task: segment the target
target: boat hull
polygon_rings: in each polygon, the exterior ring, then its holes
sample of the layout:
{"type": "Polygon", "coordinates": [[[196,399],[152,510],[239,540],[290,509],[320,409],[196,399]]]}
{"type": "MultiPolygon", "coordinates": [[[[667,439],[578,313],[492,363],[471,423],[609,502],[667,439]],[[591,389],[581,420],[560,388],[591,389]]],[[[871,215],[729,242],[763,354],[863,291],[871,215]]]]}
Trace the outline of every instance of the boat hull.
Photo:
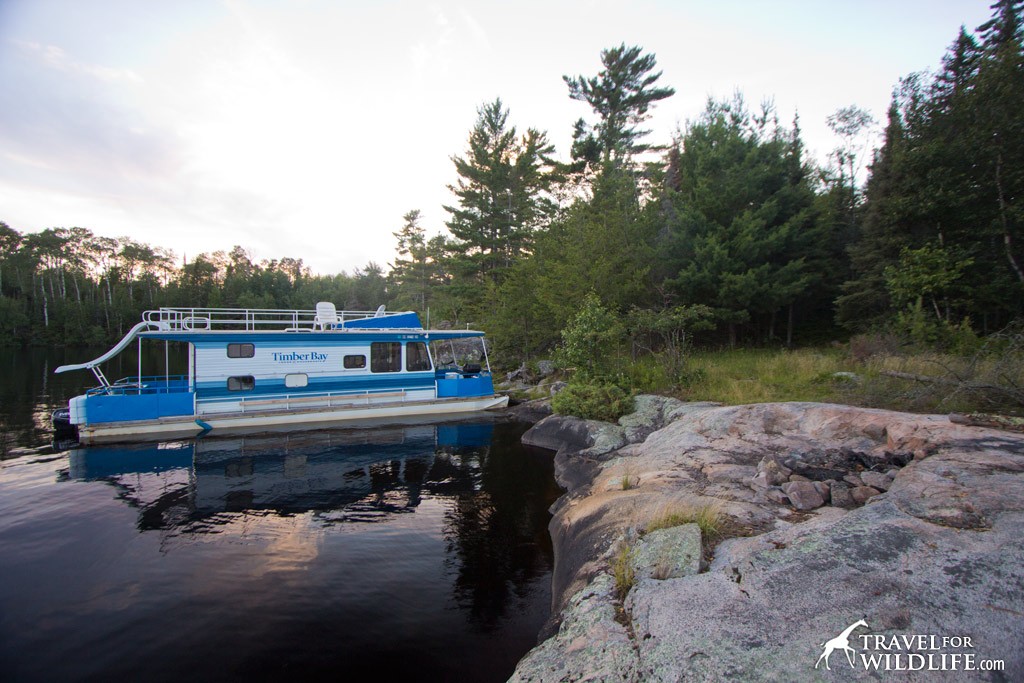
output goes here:
{"type": "Polygon", "coordinates": [[[455,415],[504,408],[508,403],[508,396],[485,396],[464,398],[445,398],[426,401],[382,403],[359,406],[318,407],[299,410],[209,414],[198,417],[193,415],[120,422],[109,422],[79,425],[79,442],[85,444],[164,440],[195,437],[204,434],[216,435],[259,432],[285,428],[316,428],[362,421],[398,419],[414,417],[455,415]]]}

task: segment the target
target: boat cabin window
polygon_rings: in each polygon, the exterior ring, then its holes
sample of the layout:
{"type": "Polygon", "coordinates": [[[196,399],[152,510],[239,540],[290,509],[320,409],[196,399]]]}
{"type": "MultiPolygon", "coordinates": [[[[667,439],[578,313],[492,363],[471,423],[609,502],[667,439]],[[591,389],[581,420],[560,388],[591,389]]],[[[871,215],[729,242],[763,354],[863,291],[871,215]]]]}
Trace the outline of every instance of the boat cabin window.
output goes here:
{"type": "Polygon", "coordinates": [[[366,367],[366,359],[365,355],[345,355],[343,361],[343,367],[346,369],[358,369],[366,367]]]}
{"type": "Polygon", "coordinates": [[[397,372],[401,371],[401,350],[402,344],[399,342],[371,342],[371,372],[397,372]]]}
{"type": "Polygon", "coordinates": [[[303,373],[286,374],[284,380],[286,388],[293,388],[306,387],[308,384],[308,374],[303,373]]]}
{"type": "Polygon", "coordinates": [[[254,344],[250,343],[229,343],[227,346],[227,356],[230,358],[250,358],[254,357],[254,344]]]}
{"type": "Polygon", "coordinates": [[[425,342],[410,342],[406,344],[406,371],[429,371],[431,367],[430,359],[425,342]]]}
{"type": "Polygon", "coordinates": [[[253,376],[249,375],[250,376],[239,376],[229,377],[227,381],[227,387],[229,391],[250,391],[254,389],[255,385],[255,381],[253,376]]]}

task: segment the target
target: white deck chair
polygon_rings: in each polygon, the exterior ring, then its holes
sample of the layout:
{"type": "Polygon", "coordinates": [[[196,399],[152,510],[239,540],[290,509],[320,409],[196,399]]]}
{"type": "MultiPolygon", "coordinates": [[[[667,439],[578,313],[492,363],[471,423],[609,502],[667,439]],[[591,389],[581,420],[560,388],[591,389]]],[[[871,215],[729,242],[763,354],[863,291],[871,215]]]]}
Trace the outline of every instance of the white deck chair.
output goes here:
{"type": "Polygon", "coordinates": [[[320,329],[333,329],[339,323],[339,319],[337,313],[335,305],[331,302],[318,302],[316,305],[316,313],[314,319],[314,325],[320,327],[320,329]]]}

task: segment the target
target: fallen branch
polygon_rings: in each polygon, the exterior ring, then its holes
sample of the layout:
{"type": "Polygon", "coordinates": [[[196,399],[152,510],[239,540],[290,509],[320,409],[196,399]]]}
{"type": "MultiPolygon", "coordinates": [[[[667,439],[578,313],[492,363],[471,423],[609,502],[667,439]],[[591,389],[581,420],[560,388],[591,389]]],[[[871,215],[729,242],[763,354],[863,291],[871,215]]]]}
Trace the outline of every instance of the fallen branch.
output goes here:
{"type": "Polygon", "coordinates": [[[891,377],[927,383],[960,386],[960,382],[948,379],[948,378],[914,374],[896,371],[882,370],[879,374],[891,377]]]}
{"type": "Polygon", "coordinates": [[[1024,432],[1024,417],[1018,417],[978,413],[963,414],[955,413],[950,413],[949,418],[950,422],[963,425],[987,427],[1011,431],[1024,432]]]}
{"type": "Polygon", "coordinates": [[[938,377],[926,375],[921,375],[895,371],[881,370],[879,374],[886,376],[925,383],[956,387],[960,390],[976,392],[986,392],[1004,397],[1018,404],[1024,403],[1024,392],[1018,389],[997,385],[954,380],[946,377],[938,377]]]}

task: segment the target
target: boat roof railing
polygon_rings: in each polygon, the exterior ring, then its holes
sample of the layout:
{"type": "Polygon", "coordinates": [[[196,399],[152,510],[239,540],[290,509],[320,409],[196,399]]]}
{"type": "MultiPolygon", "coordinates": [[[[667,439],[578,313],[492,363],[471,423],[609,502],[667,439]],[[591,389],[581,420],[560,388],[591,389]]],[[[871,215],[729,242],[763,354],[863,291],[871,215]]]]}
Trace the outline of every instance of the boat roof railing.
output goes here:
{"type": "Polygon", "coordinates": [[[357,311],[333,310],[333,317],[318,303],[318,308],[309,310],[295,309],[206,308],[162,307],[156,310],[148,310],[143,313],[143,321],[160,330],[176,331],[240,330],[257,331],[288,330],[308,330],[337,325],[343,327],[345,322],[370,318],[383,318],[404,314],[389,312],[385,313],[382,306],[375,311],[357,311]]]}

